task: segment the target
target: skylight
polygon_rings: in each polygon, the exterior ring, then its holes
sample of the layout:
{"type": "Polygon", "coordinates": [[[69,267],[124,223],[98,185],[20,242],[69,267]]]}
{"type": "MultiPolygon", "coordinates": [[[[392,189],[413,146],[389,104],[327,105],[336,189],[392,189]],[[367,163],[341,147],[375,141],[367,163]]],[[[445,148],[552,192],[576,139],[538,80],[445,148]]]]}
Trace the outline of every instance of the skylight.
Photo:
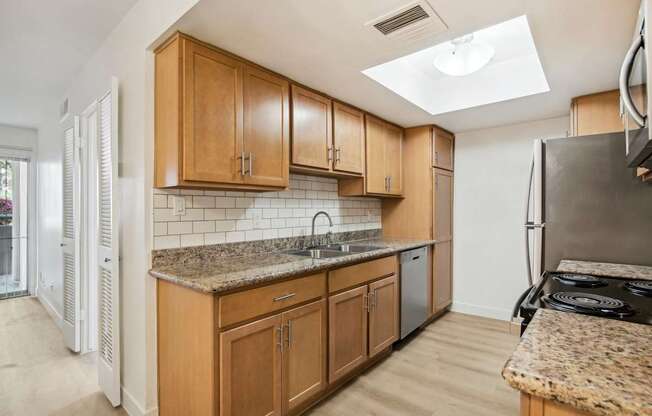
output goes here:
{"type": "MultiPolygon", "coordinates": [[[[489,104],[550,91],[532,36],[526,14],[518,17],[466,35],[462,37],[436,45],[362,71],[367,76],[433,115],[489,104]],[[468,70],[462,71],[445,71],[457,75],[448,75],[440,70],[448,67],[440,64],[442,59],[451,59],[456,45],[459,49],[460,38],[467,43],[469,39],[474,43],[492,48],[494,53],[481,65],[474,65],[470,74],[468,70]]],[[[463,57],[464,62],[470,57],[463,57]]]]}

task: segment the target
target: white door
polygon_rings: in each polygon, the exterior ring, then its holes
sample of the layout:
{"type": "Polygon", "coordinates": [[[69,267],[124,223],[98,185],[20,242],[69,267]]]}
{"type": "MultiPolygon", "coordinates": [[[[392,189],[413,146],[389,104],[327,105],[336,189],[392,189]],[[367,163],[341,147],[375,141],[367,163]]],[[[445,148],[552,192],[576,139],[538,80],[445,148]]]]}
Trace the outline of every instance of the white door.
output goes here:
{"type": "Polygon", "coordinates": [[[80,273],[80,224],[79,217],[80,195],[79,131],[79,118],[75,116],[64,130],[63,179],[63,230],[61,243],[63,260],[63,329],[64,341],[67,347],[76,352],[80,351],[81,338],[80,323],[82,317],[80,312],[81,306],[80,273]]]}
{"type": "Polygon", "coordinates": [[[113,405],[117,407],[121,402],[120,390],[119,291],[119,226],[117,185],[118,181],[118,81],[113,77],[111,89],[99,102],[99,126],[96,145],[97,153],[97,187],[98,191],[97,206],[97,237],[98,281],[98,319],[99,340],[98,357],[98,372],[100,386],[113,405]]]}

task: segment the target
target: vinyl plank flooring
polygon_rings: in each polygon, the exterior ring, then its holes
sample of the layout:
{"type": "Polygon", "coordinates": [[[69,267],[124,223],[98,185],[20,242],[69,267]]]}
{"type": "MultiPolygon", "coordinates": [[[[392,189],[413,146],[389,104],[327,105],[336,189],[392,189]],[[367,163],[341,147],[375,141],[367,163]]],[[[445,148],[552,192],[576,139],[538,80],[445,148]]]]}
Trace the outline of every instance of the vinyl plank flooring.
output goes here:
{"type": "Polygon", "coordinates": [[[519,414],[519,394],[506,384],[500,374],[503,365],[518,343],[518,337],[509,334],[507,322],[450,312],[438,319],[402,345],[388,358],[362,375],[308,413],[312,416],[430,416],[506,416],[519,414]]]}
{"type": "Polygon", "coordinates": [[[32,296],[12,299],[0,300],[0,416],[33,415],[78,416],[85,415],[108,416],[123,416],[127,414],[121,409],[114,409],[99,390],[95,360],[95,354],[78,355],[69,351],[64,345],[61,333],[38,300],[32,296]]]}

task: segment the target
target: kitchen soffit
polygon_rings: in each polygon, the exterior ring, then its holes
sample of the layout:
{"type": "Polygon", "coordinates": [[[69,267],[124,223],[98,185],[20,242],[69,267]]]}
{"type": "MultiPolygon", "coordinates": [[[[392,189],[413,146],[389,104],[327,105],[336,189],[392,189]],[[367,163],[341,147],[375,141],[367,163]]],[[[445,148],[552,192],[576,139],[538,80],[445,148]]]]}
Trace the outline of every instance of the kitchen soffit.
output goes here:
{"type": "Polygon", "coordinates": [[[483,43],[494,48],[495,54],[486,66],[468,75],[460,76],[452,76],[444,74],[433,65],[435,58],[453,47],[450,40],[376,66],[363,70],[362,73],[414,104],[434,115],[508,100],[550,91],[534,42],[526,14],[516,18],[473,32],[473,42],[483,43]]]}

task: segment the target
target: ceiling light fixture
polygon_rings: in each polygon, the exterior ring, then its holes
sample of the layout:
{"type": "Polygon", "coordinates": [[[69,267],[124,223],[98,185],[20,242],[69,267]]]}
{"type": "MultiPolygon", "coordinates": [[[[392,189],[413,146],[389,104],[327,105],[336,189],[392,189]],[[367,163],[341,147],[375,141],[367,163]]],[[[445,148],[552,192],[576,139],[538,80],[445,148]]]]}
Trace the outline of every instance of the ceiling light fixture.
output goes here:
{"type": "Polygon", "coordinates": [[[477,71],[487,65],[494,55],[495,51],[493,47],[485,43],[473,41],[473,34],[469,34],[451,41],[449,49],[435,57],[433,63],[438,70],[447,75],[454,76],[465,76],[477,71]]]}

